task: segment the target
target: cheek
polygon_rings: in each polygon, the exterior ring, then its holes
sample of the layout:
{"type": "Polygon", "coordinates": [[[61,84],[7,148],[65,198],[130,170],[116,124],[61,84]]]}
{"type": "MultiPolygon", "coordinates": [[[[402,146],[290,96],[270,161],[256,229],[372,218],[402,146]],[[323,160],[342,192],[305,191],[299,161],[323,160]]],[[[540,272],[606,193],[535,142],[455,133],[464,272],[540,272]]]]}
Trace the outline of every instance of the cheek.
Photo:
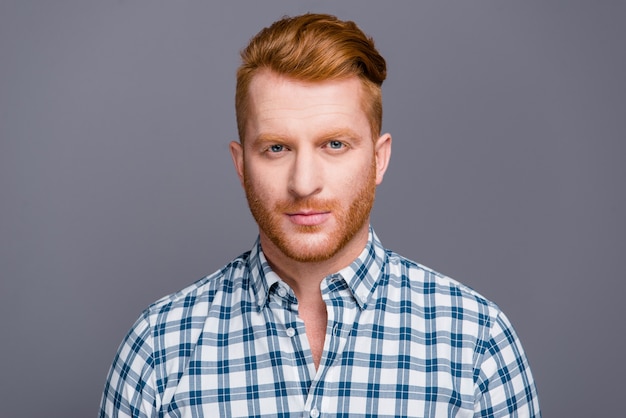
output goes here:
{"type": "Polygon", "coordinates": [[[346,176],[339,178],[335,181],[336,187],[341,188],[342,194],[345,196],[353,196],[357,194],[361,184],[363,180],[357,176],[351,175],[346,175],[346,176]]]}
{"type": "Polygon", "coordinates": [[[345,192],[351,195],[358,194],[361,188],[366,184],[376,181],[375,161],[369,160],[357,165],[357,164],[349,166],[344,166],[345,170],[335,176],[335,182],[341,185],[345,192]]]}
{"type": "Polygon", "coordinates": [[[267,201],[272,200],[280,192],[280,188],[283,181],[281,175],[273,170],[264,169],[260,169],[246,165],[244,171],[244,183],[247,191],[252,193],[259,199],[267,201]]]}

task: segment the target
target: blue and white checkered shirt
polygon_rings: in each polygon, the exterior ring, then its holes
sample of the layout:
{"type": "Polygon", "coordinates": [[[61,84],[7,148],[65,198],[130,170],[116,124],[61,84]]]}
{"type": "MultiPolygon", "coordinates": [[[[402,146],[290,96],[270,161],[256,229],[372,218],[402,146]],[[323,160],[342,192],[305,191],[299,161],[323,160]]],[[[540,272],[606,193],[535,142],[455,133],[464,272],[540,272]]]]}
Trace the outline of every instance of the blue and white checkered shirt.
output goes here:
{"type": "Polygon", "coordinates": [[[328,324],[320,367],[315,369],[303,322],[298,316],[298,302],[293,292],[270,268],[258,242],[251,251],[237,258],[222,269],[177,293],[157,301],[144,312],[124,340],[112,365],[101,403],[100,417],[289,417],[293,416],[464,417],[540,416],[537,394],[529,366],[519,341],[509,322],[498,307],[467,287],[383,248],[371,228],[369,241],[362,253],[351,265],[324,279],[320,286],[327,306],[328,324]]]}

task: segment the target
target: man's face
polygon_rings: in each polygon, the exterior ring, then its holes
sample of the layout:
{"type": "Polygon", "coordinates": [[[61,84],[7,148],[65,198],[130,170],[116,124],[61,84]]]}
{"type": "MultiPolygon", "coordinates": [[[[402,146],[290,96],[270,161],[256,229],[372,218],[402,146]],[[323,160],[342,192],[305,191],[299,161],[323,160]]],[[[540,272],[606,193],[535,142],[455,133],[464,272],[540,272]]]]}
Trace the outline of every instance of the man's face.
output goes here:
{"type": "Polygon", "coordinates": [[[250,105],[243,145],[231,143],[231,152],[246,194],[252,214],[259,226],[261,241],[264,251],[278,251],[292,260],[303,262],[317,262],[329,260],[341,253],[358,254],[366,242],[370,211],[374,200],[375,188],[381,181],[388,162],[391,138],[386,134],[374,141],[371,136],[370,126],[362,105],[362,86],[358,78],[312,83],[297,81],[267,71],[256,74],[250,86],[250,105]]]}

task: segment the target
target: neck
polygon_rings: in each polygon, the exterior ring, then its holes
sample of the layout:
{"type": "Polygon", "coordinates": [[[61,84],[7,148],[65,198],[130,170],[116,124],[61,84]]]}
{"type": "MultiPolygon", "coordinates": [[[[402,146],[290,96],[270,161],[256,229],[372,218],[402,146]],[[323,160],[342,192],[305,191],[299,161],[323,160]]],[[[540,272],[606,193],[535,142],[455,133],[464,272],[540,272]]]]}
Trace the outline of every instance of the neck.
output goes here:
{"type": "Polygon", "coordinates": [[[322,302],[320,284],[325,277],[344,268],[357,258],[365,246],[368,238],[369,223],[366,223],[362,229],[336,254],[328,260],[316,262],[301,262],[288,257],[261,232],[260,236],[262,248],[268,262],[276,274],[292,288],[300,303],[317,303],[322,302]]]}

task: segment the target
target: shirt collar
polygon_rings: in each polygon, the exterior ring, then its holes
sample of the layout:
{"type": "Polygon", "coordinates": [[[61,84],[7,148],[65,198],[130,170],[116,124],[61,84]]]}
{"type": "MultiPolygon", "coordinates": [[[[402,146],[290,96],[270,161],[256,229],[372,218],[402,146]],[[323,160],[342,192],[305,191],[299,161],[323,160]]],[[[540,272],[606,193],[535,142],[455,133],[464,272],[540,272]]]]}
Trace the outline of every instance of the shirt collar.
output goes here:
{"type": "MultiPolygon", "coordinates": [[[[378,285],[386,264],[386,251],[370,225],[368,235],[368,241],[359,256],[349,265],[337,272],[334,276],[340,276],[346,283],[359,306],[364,309],[378,285]]],[[[271,268],[262,250],[260,243],[260,238],[257,238],[248,258],[250,273],[250,289],[252,293],[252,297],[259,309],[267,303],[269,292],[273,285],[279,282],[280,278],[271,268]]]]}
{"type": "Polygon", "coordinates": [[[248,261],[250,273],[250,288],[252,300],[255,300],[257,306],[260,310],[267,302],[268,300],[269,291],[274,284],[280,281],[280,279],[276,273],[272,270],[262,250],[259,236],[257,239],[252,249],[251,249],[248,261]]]}
{"type": "Polygon", "coordinates": [[[358,257],[348,266],[339,271],[338,275],[342,277],[347,284],[355,299],[361,309],[365,309],[369,301],[380,283],[386,264],[386,251],[371,226],[369,227],[368,241],[365,247],[358,257]]]}

